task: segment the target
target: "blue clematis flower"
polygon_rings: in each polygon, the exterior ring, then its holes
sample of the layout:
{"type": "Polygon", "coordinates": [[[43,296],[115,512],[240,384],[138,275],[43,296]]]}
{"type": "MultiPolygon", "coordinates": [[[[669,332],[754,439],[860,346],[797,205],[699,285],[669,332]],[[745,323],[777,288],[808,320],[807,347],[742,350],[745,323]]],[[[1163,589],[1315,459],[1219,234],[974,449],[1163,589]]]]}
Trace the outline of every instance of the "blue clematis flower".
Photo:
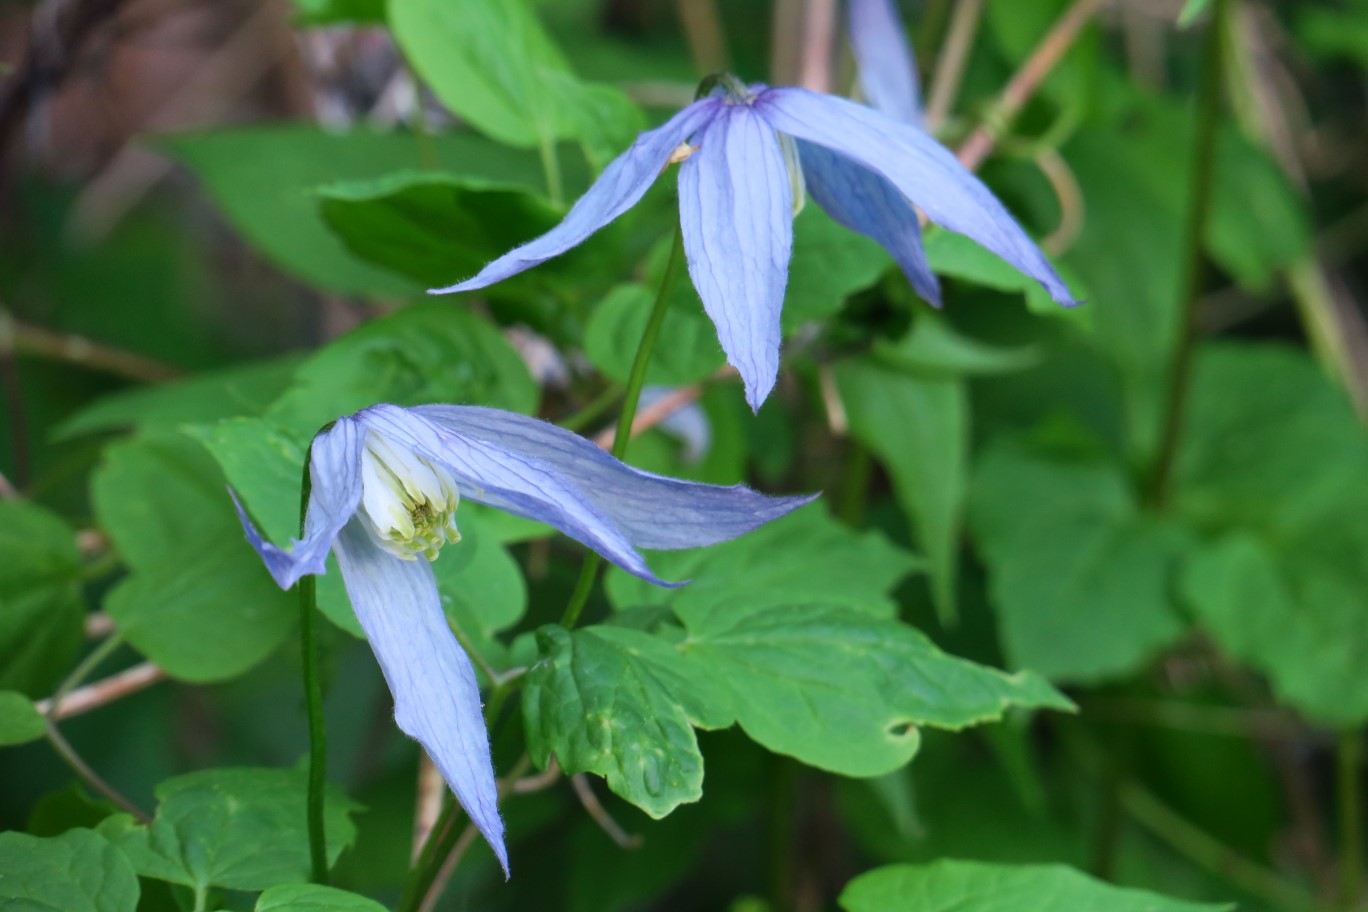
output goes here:
{"type": "Polygon", "coordinates": [[[324,573],[328,551],[335,552],[350,600],[393,694],[398,727],[421,743],[508,873],[508,865],[489,746],[475,673],[444,617],[432,569],[427,564],[445,543],[460,540],[454,516],[462,497],[554,526],[629,572],[664,587],[684,584],[663,582],[653,574],[636,548],[675,549],[707,545],[734,538],[811,501],[816,496],[768,497],[741,486],[723,487],[672,479],[628,467],[576,434],[537,419],[489,408],[441,405],[406,408],[381,404],[343,418],[315,438],[310,453],[311,492],[302,538],[286,551],[264,540],[239,503],[238,510],[249,540],[281,588],[289,588],[303,575],[324,573]]]}
{"type": "Polygon", "coordinates": [[[748,403],[757,410],[777,378],[780,341],[780,314],[792,245],[797,184],[786,146],[795,139],[809,192],[834,220],[881,243],[901,266],[919,293],[935,302],[939,293],[919,241],[917,206],[935,223],[973,239],[1040,283],[1062,305],[1076,303],[1045,257],[989,190],[957,161],[952,153],[921,130],[851,101],[798,88],[745,87],[727,77],[711,94],[687,106],[659,128],[645,132],[607,168],[554,229],[490,262],[478,275],[432,293],[469,291],[496,283],[573,248],[636,203],[670,162],[681,162],[678,186],[681,228],[690,274],[728,359],[744,379],[748,403]]]}

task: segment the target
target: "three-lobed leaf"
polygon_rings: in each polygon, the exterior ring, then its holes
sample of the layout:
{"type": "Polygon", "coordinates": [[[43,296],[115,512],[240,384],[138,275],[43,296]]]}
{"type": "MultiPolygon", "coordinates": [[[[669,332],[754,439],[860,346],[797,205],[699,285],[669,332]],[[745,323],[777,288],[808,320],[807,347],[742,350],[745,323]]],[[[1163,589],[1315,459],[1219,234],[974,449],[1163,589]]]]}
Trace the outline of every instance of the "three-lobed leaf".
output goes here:
{"type": "MultiPolygon", "coordinates": [[[[306,774],[300,769],[221,768],[201,771],[165,780],[154,790],[159,802],[155,818],[149,825],[138,824],[129,815],[118,815],[100,823],[99,831],[129,856],[139,875],[188,886],[200,893],[211,886],[237,890],[262,890],[279,884],[307,882],[311,871],[306,818],[306,774]]],[[[328,788],[324,823],[330,863],[356,836],[348,816],[354,807],[336,789],[328,788]]]]}

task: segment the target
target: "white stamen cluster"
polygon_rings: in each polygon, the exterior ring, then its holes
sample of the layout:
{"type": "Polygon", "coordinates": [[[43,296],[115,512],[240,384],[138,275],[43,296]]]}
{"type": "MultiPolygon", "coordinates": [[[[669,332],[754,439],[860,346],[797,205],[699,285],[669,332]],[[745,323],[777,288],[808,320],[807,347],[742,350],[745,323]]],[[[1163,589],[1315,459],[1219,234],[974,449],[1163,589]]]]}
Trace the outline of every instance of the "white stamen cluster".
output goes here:
{"type": "Polygon", "coordinates": [[[417,559],[418,554],[434,561],[445,542],[459,542],[461,537],[455,522],[455,513],[459,503],[459,492],[448,470],[410,451],[393,445],[388,439],[372,431],[367,434],[362,456],[362,498],[360,510],[376,543],[391,554],[407,560],[417,559]]]}

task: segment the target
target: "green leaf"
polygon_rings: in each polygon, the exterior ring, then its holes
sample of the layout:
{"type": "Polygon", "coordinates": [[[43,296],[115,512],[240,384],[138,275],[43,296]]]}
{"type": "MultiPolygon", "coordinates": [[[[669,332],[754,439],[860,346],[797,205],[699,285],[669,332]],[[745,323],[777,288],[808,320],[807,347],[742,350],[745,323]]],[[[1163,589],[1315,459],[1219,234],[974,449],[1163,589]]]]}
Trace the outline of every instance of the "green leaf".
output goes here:
{"type": "MultiPolygon", "coordinates": [[[[563,215],[543,197],[521,185],[429,171],[403,171],[374,180],[342,182],[320,188],[323,218],[356,255],[430,287],[448,284],[477,273],[486,263],[553,227],[563,215]]],[[[525,282],[542,275],[534,271],[525,282]]]]}
{"type": "MultiPolygon", "coordinates": [[[[924,244],[929,264],[936,274],[966,281],[1002,292],[1023,294],[1029,311],[1043,315],[1065,317],[1089,327],[1092,321],[1091,307],[1063,308],[1054,301],[1041,285],[977,243],[962,235],[933,226],[925,232],[924,244]]],[[[1081,297],[1081,283],[1065,268],[1057,266],[1075,296],[1081,297]]]]}
{"type": "MultiPolygon", "coordinates": [[[[318,288],[339,293],[392,297],[418,294],[422,286],[354,257],[323,221],[316,190],[320,185],[380,178],[397,170],[421,165],[418,147],[412,135],[358,130],[338,134],[317,127],[253,127],[182,136],[162,141],[172,155],[195,172],[234,227],[279,267],[318,288]]],[[[433,138],[439,162],[457,174],[494,180],[525,181],[535,179],[540,170],[536,157],[505,148],[478,137],[454,134],[433,138]]]]}
{"type": "Polygon", "coordinates": [[[127,389],[102,397],[61,424],[55,432],[59,439],[93,432],[133,428],[174,428],[189,422],[205,422],[238,416],[259,414],[285,389],[302,359],[292,355],[260,362],[251,362],[221,370],[204,372],[172,383],[127,389]]]}
{"type": "Polygon", "coordinates": [[[266,418],[293,432],[310,437],[326,423],[381,401],[403,406],[439,402],[468,402],[527,413],[534,412],[540,393],[520,356],[491,324],[452,302],[436,301],[406,308],[384,318],[373,320],[325,346],[298,369],[293,385],[268,411],[266,418]]]}
{"type": "Polygon", "coordinates": [[[632,629],[600,626],[569,632],[550,624],[537,633],[541,658],[528,674],[523,693],[523,710],[529,754],[544,769],[553,753],[565,773],[590,772],[606,777],[610,790],[656,819],[666,816],[680,804],[699,800],[702,794],[703,762],[692,726],[715,728],[731,723],[724,710],[727,698],[694,673],[675,647],[658,637],[632,629]]]}
{"type": "Polygon", "coordinates": [[[385,908],[371,899],[336,888],[311,884],[290,884],[272,887],[261,894],[255,907],[255,912],[385,912],[385,908]]]}
{"type": "Polygon", "coordinates": [[[292,0],[300,15],[295,24],[312,26],[348,23],[380,24],[384,22],[385,0],[292,0]]]}
{"type": "Polygon", "coordinates": [[[17,832],[0,832],[0,909],[16,912],[135,912],[140,892],[136,875],[128,859],[105,839],[91,830],[74,829],[54,838],[40,838],[17,832]]]}
{"type": "Polygon", "coordinates": [[[1170,595],[1173,577],[1187,538],[1175,523],[1142,514],[1121,467],[1086,445],[1070,449],[1008,438],[988,447],[975,474],[970,505],[970,520],[990,572],[990,593],[1000,621],[1003,644],[1013,666],[1030,668],[1055,681],[1096,681],[1130,674],[1182,635],[1184,629],[1170,595]]]}
{"type": "Polygon", "coordinates": [[[1319,5],[1303,5],[1297,10],[1296,31],[1300,39],[1299,46],[1324,60],[1333,61],[1340,59],[1356,63],[1361,67],[1368,66],[1368,11],[1361,4],[1342,9],[1319,5]]]}
{"type": "MultiPolygon", "coordinates": [[[[99,831],[126,852],[140,875],[204,890],[212,886],[237,890],[262,890],[278,884],[307,882],[311,872],[306,824],[306,773],[301,769],[227,768],[201,771],[165,780],[154,790],[159,803],[155,819],[148,825],[137,824],[128,814],[111,818],[100,825],[99,831]]],[[[354,807],[340,792],[330,786],[325,807],[325,830],[330,864],[354,840],[356,831],[348,818],[354,807]]]]}
{"type": "Polygon", "coordinates": [[[458,6],[438,0],[389,0],[388,13],[392,34],[407,58],[448,108],[497,141],[516,147],[551,147],[557,139],[581,139],[595,147],[599,160],[608,149],[620,150],[641,125],[641,116],[619,90],[582,84],[570,71],[565,60],[524,0],[465,0],[458,6]],[[605,143],[604,128],[612,130],[611,140],[605,143]]]}
{"type": "Polygon", "coordinates": [[[1202,527],[1218,529],[1236,526],[1258,528],[1279,536],[1294,534],[1299,526],[1361,489],[1368,472],[1368,440],[1343,392],[1331,386],[1322,369],[1306,353],[1280,345],[1208,345],[1199,355],[1194,376],[1189,416],[1178,461],[1176,500],[1181,511],[1202,527]]]}
{"type": "Polygon", "coordinates": [[[1117,887],[1095,879],[1064,865],[998,865],[971,861],[943,860],[927,865],[890,865],[865,873],[847,884],[838,901],[847,912],[1004,912],[1180,912],[1215,912],[1235,909],[1234,904],[1201,904],[1175,900],[1144,891],[1117,887]]]}
{"type": "Polygon", "coordinates": [[[896,343],[876,342],[873,354],[878,363],[888,368],[920,375],[959,377],[964,376],[988,376],[1022,370],[1039,364],[1042,356],[1033,348],[1000,348],[959,333],[945,320],[933,314],[920,313],[911,331],[896,343]]]}
{"type": "Polygon", "coordinates": [[[46,731],[46,721],[29,698],[22,694],[12,691],[0,691],[0,746],[17,745],[40,739],[46,731]]]}
{"type": "Polygon", "coordinates": [[[615,568],[608,573],[605,584],[608,598],[617,610],[645,606],[670,606],[677,612],[721,606],[736,612],[817,601],[883,617],[895,617],[897,608],[886,594],[902,577],[919,568],[919,561],[874,531],[856,532],[830,518],[820,505],[811,505],[768,524],[740,538],[703,549],[652,554],[651,563],[659,577],[693,581],[681,590],[665,590],[615,568]]]}
{"type": "Polygon", "coordinates": [[[835,375],[852,436],[875,454],[891,475],[898,501],[914,527],[917,542],[927,554],[933,594],[939,616],[947,622],[956,617],[956,586],[963,510],[966,492],[969,437],[969,404],[964,380],[951,376],[931,376],[890,369],[869,356],[839,361],[835,375]]]}
{"type": "Polygon", "coordinates": [[[1368,685],[1361,673],[1359,657],[1368,649],[1368,569],[1360,558],[1368,549],[1368,441],[1343,392],[1331,386],[1320,367],[1302,352],[1274,346],[1226,345],[1202,351],[1195,371],[1190,417],[1178,465],[1176,507],[1210,536],[1209,544],[1196,554],[1184,579],[1184,591],[1194,611],[1223,650],[1266,673],[1280,698],[1310,717],[1335,725],[1352,725],[1368,718],[1368,685]]]}
{"type": "Polygon", "coordinates": [[[1030,671],[1011,675],[943,653],[921,633],[904,624],[844,608],[799,604],[754,611],[736,611],[721,603],[712,609],[676,609],[690,634],[680,647],[698,677],[711,680],[730,694],[730,713],[748,735],[765,747],[823,769],[850,776],[877,776],[898,768],[915,754],[919,740],[917,725],[956,729],[1000,718],[1011,707],[1071,709],[1073,704],[1030,671]]]}
{"type": "Polygon", "coordinates": [[[19,500],[0,500],[0,590],[0,689],[16,690],[33,697],[49,690],[72,664],[81,645],[84,605],[80,591],[81,559],[72,530],[58,516],[41,507],[19,500]]]}
{"type": "MultiPolygon", "coordinates": [[[[586,357],[607,377],[625,384],[629,376],[636,352],[655,303],[656,291],[645,285],[635,283],[616,286],[596,306],[585,330],[583,342],[586,357]]],[[[680,386],[704,380],[725,362],[715,329],[695,301],[681,305],[678,295],[667,311],[661,331],[665,344],[657,346],[648,367],[647,382],[653,385],[680,386]]]]}
{"type": "Polygon", "coordinates": [[[202,447],[181,435],[158,431],[109,447],[91,485],[97,516],[133,572],[106,596],[105,607],[129,642],[173,676],[190,681],[219,680],[239,675],[266,657],[283,639],[294,619],[294,600],[277,588],[247,543],[226,491],[222,473],[202,447]]]}
{"type": "Polygon", "coordinates": [[[805,323],[831,316],[839,311],[847,297],[877,281],[892,264],[890,257],[877,243],[836,223],[815,205],[807,205],[794,221],[793,250],[781,322],[785,333],[789,335],[805,323]]]}
{"type": "Polygon", "coordinates": [[[1267,674],[1279,699],[1317,722],[1346,729],[1368,721],[1368,682],[1363,678],[1362,657],[1368,650],[1368,573],[1359,557],[1368,550],[1368,497],[1361,497],[1358,503],[1295,540],[1267,540],[1249,533],[1233,532],[1202,549],[1191,560],[1183,580],[1183,592],[1198,619],[1225,652],[1267,674]]]}

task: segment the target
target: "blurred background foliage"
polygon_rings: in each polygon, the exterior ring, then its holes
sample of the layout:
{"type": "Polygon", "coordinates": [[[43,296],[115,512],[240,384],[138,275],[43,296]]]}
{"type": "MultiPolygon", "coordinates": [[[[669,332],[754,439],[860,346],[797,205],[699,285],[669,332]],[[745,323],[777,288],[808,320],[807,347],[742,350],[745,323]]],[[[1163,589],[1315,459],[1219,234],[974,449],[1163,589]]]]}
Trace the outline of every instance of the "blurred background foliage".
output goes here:
{"type": "MultiPolygon", "coordinates": [[[[1014,271],[962,238],[931,229],[929,259],[946,282],[944,311],[925,307],[874,243],[838,228],[811,205],[798,219],[785,319],[784,370],[774,398],[753,418],[691,287],[677,292],[649,381],[685,390],[677,419],[634,439],[627,460],[636,466],[726,485],[825,492],[824,505],[749,538],[702,554],[652,556],[665,577],[698,581],[674,596],[612,570],[593,615],[628,630],[690,632],[720,623],[717,603],[811,598],[901,618],[951,654],[1007,669],[1030,669],[1066,690],[1079,713],[1011,714],[1003,723],[956,734],[923,730],[911,764],[871,779],[822,772],[856,764],[861,745],[823,732],[698,731],[703,799],[624,794],[596,778],[529,780],[537,794],[506,798],[515,876],[505,885],[482,845],[459,866],[439,909],[834,909],[932,903],[1006,876],[998,908],[1114,909],[1162,907],[1090,891],[1071,871],[1026,868],[1032,881],[973,862],[1064,864],[1120,885],[1248,910],[1363,909],[1362,740],[1368,709],[1368,4],[1361,0],[910,0],[901,4],[927,85],[931,125],[952,149],[987,124],[993,155],[980,171],[1088,303],[1060,312],[1014,271]],[[1208,215],[1192,244],[1198,97],[1208,35],[1223,41],[1208,215]],[[1006,112],[1002,92],[1061,19],[1081,15],[1061,55],[1006,112]]],[[[578,250],[476,296],[427,301],[422,290],[474,273],[487,260],[556,223],[566,203],[632,138],[691,99],[701,75],[726,67],[745,79],[847,92],[854,81],[834,4],[804,0],[44,0],[0,3],[0,829],[66,839],[71,858],[103,858],[83,832],[117,810],[58,756],[77,757],[138,807],[203,820],[197,803],[226,792],[283,795],[306,746],[291,597],[275,590],[240,533],[222,486],[233,481],[277,541],[296,523],[297,477],[307,435],[324,422],[373,402],[458,401],[535,413],[591,435],[614,415],[661,270],[674,212],[672,181],[578,250]],[[61,722],[59,736],[32,725],[30,700],[47,698],[65,681],[132,682],[117,698],[61,722]],[[212,782],[184,774],[274,766],[279,775],[212,782]]],[[[332,778],[338,787],[336,884],[393,906],[410,859],[419,750],[392,730],[389,697],[332,573],[322,583],[332,778]]],[[[448,610],[493,671],[524,667],[560,647],[533,632],[553,622],[582,560],[543,528],[463,507],[464,538],[437,566],[448,610]]],[[[150,876],[140,867],[142,909],[299,909],[284,875],[227,866],[150,876]]],[[[496,768],[511,770],[522,750],[522,711],[513,701],[494,730],[496,768]]],[[[281,841],[283,858],[302,840],[302,812],[231,837],[281,841]]],[[[106,896],[137,896],[137,884],[110,874],[106,896]]]]}

